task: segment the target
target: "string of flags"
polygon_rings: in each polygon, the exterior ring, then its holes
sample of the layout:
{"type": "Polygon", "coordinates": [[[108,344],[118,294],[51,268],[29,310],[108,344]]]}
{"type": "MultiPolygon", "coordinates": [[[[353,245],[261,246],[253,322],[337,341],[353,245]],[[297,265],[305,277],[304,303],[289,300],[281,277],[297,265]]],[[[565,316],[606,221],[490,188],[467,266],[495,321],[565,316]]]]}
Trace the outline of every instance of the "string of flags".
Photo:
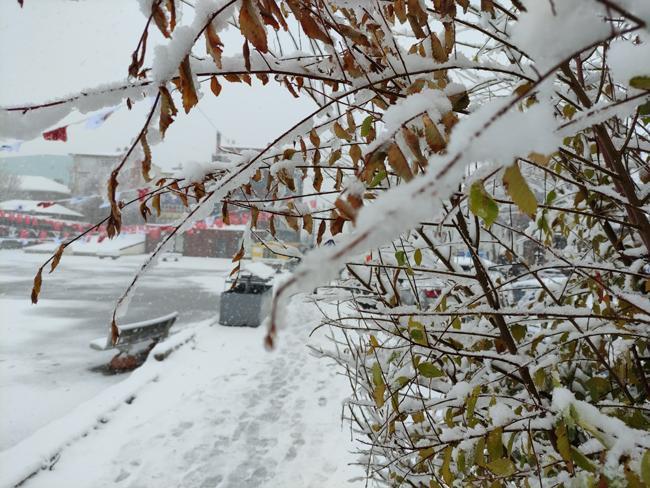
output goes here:
{"type": "MultiPolygon", "coordinates": [[[[117,109],[116,107],[91,115],[80,120],[42,133],[43,139],[47,141],[56,141],[67,142],[68,138],[68,128],[72,125],[77,125],[84,124],[85,129],[95,129],[101,126],[117,109]]],[[[0,152],[19,152],[23,141],[15,141],[10,143],[4,143],[0,145],[0,152]]]]}

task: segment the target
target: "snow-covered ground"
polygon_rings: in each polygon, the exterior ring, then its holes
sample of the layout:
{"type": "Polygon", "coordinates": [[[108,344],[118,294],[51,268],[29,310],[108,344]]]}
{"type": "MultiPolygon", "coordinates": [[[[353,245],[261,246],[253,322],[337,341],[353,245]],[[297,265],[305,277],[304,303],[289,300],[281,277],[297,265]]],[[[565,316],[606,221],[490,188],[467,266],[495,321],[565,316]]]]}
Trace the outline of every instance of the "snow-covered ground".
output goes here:
{"type": "Polygon", "coordinates": [[[161,362],[151,359],[131,375],[105,376],[91,369],[111,357],[88,348],[88,340],[104,333],[110,306],[142,257],[131,257],[109,262],[73,256],[64,258],[62,271],[46,277],[42,300],[36,308],[26,303],[31,274],[38,259],[16,251],[0,252],[0,292],[3,338],[0,342],[0,410],[3,450],[0,454],[0,486],[11,486],[42,464],[54,465],[30,478],[23,486],[224,487],[303,487],[356,486],[346,481],[360,474],[359,468],[347,465],[355,460],[349,432],[341,422],[342,401],[349,390],[344,378],[329,364],[310,355],[306,343],[323,344],[323,336],[307,338],[319,315],[311,305],[296,300],[290,309],[292,326],[282,331],[277,350],[269,353],[262,346],[263,329],[229,328],[213,324],[218,310],[218,295],[231,264],[224,260],[183,258],[178,262],[163,263],[146,277],[131,305],[127,321],[137,320],[154,310],[159,316],[174,308],[180,311],[178,326],[194,333],[194,339],[161,362]],[[196,308],[193,313],[182,307],[185,300],[196,308]]]}

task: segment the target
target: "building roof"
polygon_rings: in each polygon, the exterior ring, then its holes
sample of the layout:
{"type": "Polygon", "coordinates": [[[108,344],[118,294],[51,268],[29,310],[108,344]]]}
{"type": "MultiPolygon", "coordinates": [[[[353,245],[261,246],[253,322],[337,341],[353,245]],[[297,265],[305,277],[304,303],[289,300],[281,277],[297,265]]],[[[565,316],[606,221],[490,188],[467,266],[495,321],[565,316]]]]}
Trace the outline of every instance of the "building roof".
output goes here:
{"type": "Polygon", "coordinates": [[[70,195],[70,189],[66,186],[51,179],[43,176],[38,176],[22,175],[19,176],[20,184],[19,190],[25,192],[34,192],[39,191],[46,192],[59,193],[65,195],[70,195]]]}
{"type": "Polygon", "coordinates": [[[14,156],[0,157],[0,167],[10,174],[19,175],[33,175],[42,176],[62,182],[67,185],[70,181],[70,173],[73,161],[71,157],[67,155],[54,155],[46,154],[44,155],[20,156],[14,156]]]}
{"type": "Polygon", "coordinates": [[[34,214],[39,215],[54,215],[74,217],[83,217],[83,214],[67,208],[59,204],[54,204],[47,207],[46,208],[38,206],[39,201],[31,200],[8,200],[6,201],[0,202],[0,210],[34,214]]]}

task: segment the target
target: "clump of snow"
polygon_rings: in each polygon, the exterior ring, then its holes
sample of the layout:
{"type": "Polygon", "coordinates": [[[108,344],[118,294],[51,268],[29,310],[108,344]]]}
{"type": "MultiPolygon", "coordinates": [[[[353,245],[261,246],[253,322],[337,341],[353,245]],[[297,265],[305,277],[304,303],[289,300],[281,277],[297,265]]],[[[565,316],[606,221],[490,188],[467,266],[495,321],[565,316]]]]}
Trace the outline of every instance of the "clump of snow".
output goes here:
{"type": "Polygon", "coordinates": [[[409,120],[422,113],[427,112],[434,121],[438,121],[443,114],[449,112],[452,108],[451,103],[441,90],[424,89],[420,92],[407,97],[390,106],[383,115],[382,120],[385,125],[384,132],[392,135],[404,122],[409,120]]]}
{"type": "Polygon", "coordinates": [[[188,26],[181,26],[174,29],[172,40],[165,45],[160,45],[155,47],[151,73],[153,78],[158,81],[166,81],[170,79],[179,67],[182,61],[188,54],[194,42],[194,31],[188,26]]]}
{"type": "Polygon", "coordinates": [[[608,26],[602,19],[602,9],[597,2],[578,0],[548,1],[529,0],[525,2],[527,12],[519,13],[519,18],[513,27],[512,34],[512,42],[533,58],[539,70],[545,71],[575,53],[597,41],[609,37],[610,31],[608,26]]]}
{"type": "Polygon", "coordinates": [[[616,82],[626,86],[629,85],[630,79],[636,76],[650,76],[650,34],[639,32],[638,36],[643,41],[639,44],[633,44],[632,42],[620,39],[612,43],[608,52],[608,61],[611,71],[613,77],[616,82]]]}

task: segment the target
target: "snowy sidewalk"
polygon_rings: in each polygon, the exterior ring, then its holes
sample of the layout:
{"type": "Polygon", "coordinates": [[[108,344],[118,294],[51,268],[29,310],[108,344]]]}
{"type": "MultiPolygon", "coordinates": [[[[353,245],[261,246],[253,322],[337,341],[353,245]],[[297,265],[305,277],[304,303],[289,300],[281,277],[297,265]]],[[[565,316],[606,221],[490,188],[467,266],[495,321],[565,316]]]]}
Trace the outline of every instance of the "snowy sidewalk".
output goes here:
{"type": "MultiPolygon", "coordinates": [[[[196,487],[326,487],[355,486],[346,481],[360,474],[359,467],[346,465],[355,460],[347,428],[340,425],[341,401],[349,391],[345,379],[336,374],[334,367],[309,355],[306,342],[317,313],[310,305],[294,303],[291,309],[293,326],[282,331],[277,351],[267,353],[262,346],[263,329],[230,328],[204,323],[197,327],[195,340],[176,351],[162,363],[151,359],[134,376],[157,375],[156,381],[143,385],[131,403],[124,403],[95,426],[88,425],[89,433],[64,448],[51,470],[40,471],[25,483],[23,487],[147,487],[151,486],[196,487]]],[[[0,470],[21,468],[1,464],[12,457],[10,449],[0,454],[0,470]]],[[[28,448],[30,442],[38,442],[38,433],[12,449],[28,448]]],[[[76,429],[75,418],[83,415],[75,415],[63,420],[76,429]]]]}

